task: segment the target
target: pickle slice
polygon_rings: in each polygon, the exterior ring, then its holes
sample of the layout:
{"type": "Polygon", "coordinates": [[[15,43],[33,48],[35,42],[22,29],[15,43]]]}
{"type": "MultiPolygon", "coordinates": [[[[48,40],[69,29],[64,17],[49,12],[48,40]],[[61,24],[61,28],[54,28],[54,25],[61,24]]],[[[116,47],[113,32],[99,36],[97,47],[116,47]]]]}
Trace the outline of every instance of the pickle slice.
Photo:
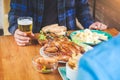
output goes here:
{"type": "Polygon", "coordinates": [[[49,73],[53,71],[50,69],[46,69],[41,71],[43,73],[49,73]]]}

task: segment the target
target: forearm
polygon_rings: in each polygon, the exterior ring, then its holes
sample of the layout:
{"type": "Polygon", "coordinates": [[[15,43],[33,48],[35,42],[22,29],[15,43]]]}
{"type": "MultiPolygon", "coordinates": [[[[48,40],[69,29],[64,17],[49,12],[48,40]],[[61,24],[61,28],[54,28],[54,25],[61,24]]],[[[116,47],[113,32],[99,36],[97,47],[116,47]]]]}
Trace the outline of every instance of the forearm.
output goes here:
{"type": "Polygon", "coordinates": [[[76,5],[77,9],[76,7],[76,15],[78,19],[78,21],[82,24],[84,28],[88,28],[94,21],[90,13],[89,5],[88,4],[88,0],[77,0],[76,5]]]}
{"type": "Polygon", "coordinates": [[[14,15],[13,14],[11,11],[9,14],[8,20],[9,22],[9,28],[8,29],[11,34],[15,34],[14,33],[17,28],[17,17],[14,15]]]}
{"type": "Polygon", "coordinates": [[[8,16],[9,27],[8,30],[11,34],[15,34],[14,33],[17,28],[17,17],[20,12],[18,13],[17,5],[15,4],[17,4],[17,0],[11,0],[10,5],[10,10],[8,16]]]}
{"type": "Polygon", "coordinates": [[[14,33],[17,28],[17,18],[23,16],[30,16],[27,14],[31,13],[27,10],[30,10],[26,7],[28,6],[29,8],[28,3],[29,5],[28,0],[27,1],[21,0],[11,0],[10,5],[10,10],[8,18],[9,24],[9,28],[8,29],[10,33],[14,34],[14,33]]]}

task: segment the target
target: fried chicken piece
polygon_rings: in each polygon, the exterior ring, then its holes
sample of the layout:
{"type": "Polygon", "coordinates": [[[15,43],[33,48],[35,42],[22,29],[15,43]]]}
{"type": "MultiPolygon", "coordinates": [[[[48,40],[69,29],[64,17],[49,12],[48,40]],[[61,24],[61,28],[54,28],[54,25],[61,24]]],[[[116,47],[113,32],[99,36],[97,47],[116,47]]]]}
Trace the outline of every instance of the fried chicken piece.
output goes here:
{"type": "Polygon", "coordinates": [[[58,50],[58,48],[54,46],[55,47],[46,47],[44,50],[45,52],[50,53],[56,53],[58,50]]]}

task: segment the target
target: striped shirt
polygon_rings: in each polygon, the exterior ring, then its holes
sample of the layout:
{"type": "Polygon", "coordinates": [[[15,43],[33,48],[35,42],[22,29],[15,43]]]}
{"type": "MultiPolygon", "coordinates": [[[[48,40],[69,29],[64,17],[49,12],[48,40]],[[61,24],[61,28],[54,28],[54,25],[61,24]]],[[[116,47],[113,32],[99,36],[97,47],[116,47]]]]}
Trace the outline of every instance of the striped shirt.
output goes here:
{"type": "MultiPolygon", "coordinates": [[[[68,30],[73,30],[77,29],[76,24],[76,20],[74,19],[78,18],[78,21],[82,24],[84,28],[88,28],[94,21],[90,14],[89,6],[88,4],[88,0],[57,0],[57,9],[58,13],[57,11],[58,17],[58,24],[61,26],[66,26],[68,30]]],[[[9,23],[9,27],[8,29],[10,33],[14,34],[15,31],[18,27],[17,23],[17,19],[18,17],[27,16],[31,16],[33,19],[33,32],[36,33],[40,31],[42,27],[41,25],[42,25],[43,16],[44,10],[44,0],[11,0],[10,6],[11,8],[10,10],[8,19],[9,23]]],[[[50,15],[53,16],[55,15],[50,15]]]]}

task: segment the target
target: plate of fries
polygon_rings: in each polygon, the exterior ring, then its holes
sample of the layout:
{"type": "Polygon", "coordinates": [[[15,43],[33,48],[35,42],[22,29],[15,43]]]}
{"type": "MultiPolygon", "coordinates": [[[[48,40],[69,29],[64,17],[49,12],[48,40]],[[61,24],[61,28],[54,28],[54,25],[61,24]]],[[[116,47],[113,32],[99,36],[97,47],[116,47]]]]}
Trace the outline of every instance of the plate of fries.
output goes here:
{"type": "Polygon", "coordinates": [[[70,36],[73,42],[74,42],[78,44],[82,43],[90,45],[95,45],[101,43],[101,42],[109,40],[111,37],[112,39],[112,35],[106,32],[98,30],[94,30],[86,29],[84,30],[78,30],[71,33],[70,36]]]}

